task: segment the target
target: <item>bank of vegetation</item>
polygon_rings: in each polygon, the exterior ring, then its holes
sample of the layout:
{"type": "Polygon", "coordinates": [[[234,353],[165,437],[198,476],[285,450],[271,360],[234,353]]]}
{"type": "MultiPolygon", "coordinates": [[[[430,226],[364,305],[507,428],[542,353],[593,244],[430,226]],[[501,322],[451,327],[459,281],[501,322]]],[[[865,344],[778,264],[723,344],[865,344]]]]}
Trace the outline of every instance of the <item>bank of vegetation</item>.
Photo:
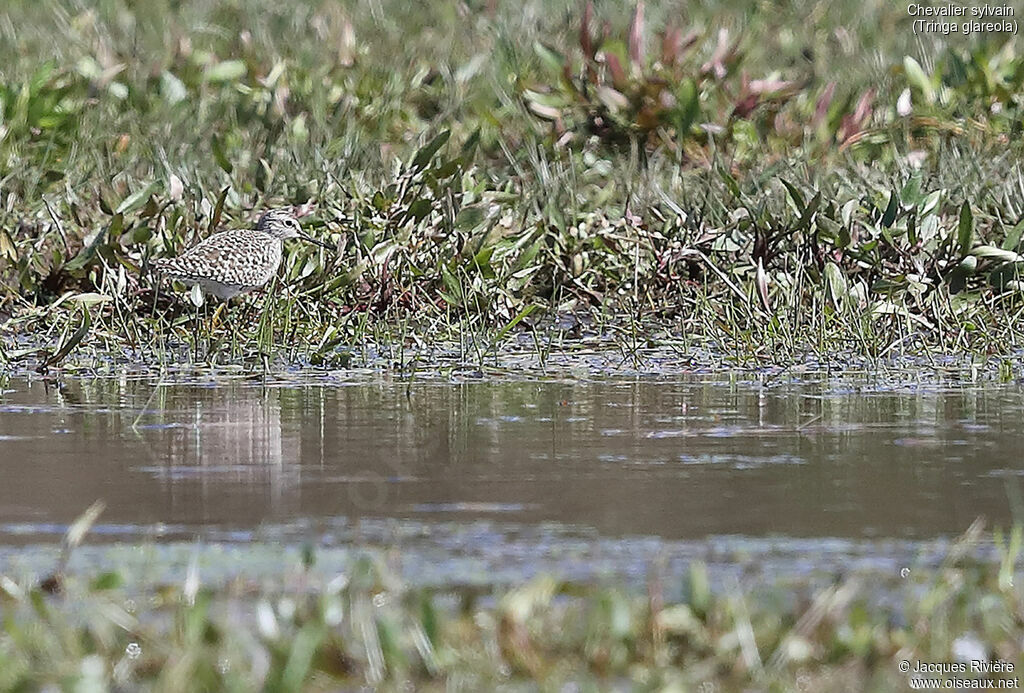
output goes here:
{"type": "Polygon", "coordinates": [[[542,345],[559,332],[559,315],[589,315],[611,341],[674,341],[764,360],[784,361],[797,353],[883,355],[918,350],[1011,354],[1020,347],[1021,239],[1024,228],[1024,178],[1020,165],[1024,61],[1012,34],[915,35],[906,7],[871,1],[837,9],[823,2],[690,4],[451,2],[425,8],[390,1],[329,5],[242,0],[135,8],[130,2],[12,1],[0,24],[0,359],[52,365],[82,346],[101,354],[151,355],[177,346],[234,360],[291,346],[290,356],[310,363],[343,365],[352,344],[473,341],[494,347],[526,330],[542,345]],[[293,205],[307,230],[338,248],[293,247],[276,285],[215,316],[148,272],[152,258],[174,255],[218,227],[250,225],[261,209],[293,205]],[[228,338],[225,319],[242,328],[228,338]]]}

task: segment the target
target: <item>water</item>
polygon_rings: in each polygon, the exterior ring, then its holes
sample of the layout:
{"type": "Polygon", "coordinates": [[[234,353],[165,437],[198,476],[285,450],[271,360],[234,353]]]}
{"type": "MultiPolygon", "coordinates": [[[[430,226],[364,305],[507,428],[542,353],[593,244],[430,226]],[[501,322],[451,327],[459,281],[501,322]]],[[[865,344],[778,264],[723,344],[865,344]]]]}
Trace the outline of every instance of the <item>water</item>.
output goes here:
{"type": "Polygon", "coordinates": [[[70,379],[58,387],[39,380],[9,380],[0,404],[0,546],[53,542],[88,505],[101,498],[107,505],[93,540],[296,539],[347,546],[384,525],[407,546],[421,547],[433,564],[475,552],[503,565],[523,554],[532,565],[544,564],[543,554],[566,563],[596,541],[613,542],[606,555],[650,545],[642,561],[671,546],[705,547],[726,537],[774,552],[837,554],[868,553],[866,542],[927,540],[959,534],[980,514],[994,524],[1009,524],[1024,466],[1024,393],[1019,386],[885,383],[807,376],[763,383],[753,376],[678,376],[666,379],[641,378],[570,381],[426,382],[277,382],[220,377],[201,382],[158,385],[153,379],[70,379]]]}

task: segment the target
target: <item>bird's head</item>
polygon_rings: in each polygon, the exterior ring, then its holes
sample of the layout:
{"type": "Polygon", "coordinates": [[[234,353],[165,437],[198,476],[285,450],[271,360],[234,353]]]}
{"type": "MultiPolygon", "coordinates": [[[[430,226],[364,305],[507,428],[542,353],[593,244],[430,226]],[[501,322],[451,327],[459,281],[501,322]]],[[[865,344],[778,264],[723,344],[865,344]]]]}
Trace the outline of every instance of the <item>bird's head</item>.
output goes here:
{"type": "Polygon", "coordinates": [[[331,246],[303,233],[300,223],[293,213],[288,208],[279,208],[267,211],[260,218],[257,224],[256,230],[282,240],[297,238],[320,245],[330,250],[331,246]]]}

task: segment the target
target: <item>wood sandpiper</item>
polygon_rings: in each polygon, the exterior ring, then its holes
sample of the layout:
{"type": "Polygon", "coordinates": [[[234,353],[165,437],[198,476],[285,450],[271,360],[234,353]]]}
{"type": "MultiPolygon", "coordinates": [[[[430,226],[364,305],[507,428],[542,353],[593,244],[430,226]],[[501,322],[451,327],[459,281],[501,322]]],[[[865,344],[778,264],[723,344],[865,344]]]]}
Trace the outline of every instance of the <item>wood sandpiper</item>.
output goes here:
{"type": "Polygon", "coordinates": [[[329,245],[304,234],[298,221],[289,209],[271,209],[262,215],[254,229],[238,229],[219,232],[205,239],[175,258],[154,261],[153,267],[160,274],[188,285],[198,285],[205,291],[225,300],[263,286],[275,275],[282,260],[284,239],[298,238],[331,249],[329,245]]]}

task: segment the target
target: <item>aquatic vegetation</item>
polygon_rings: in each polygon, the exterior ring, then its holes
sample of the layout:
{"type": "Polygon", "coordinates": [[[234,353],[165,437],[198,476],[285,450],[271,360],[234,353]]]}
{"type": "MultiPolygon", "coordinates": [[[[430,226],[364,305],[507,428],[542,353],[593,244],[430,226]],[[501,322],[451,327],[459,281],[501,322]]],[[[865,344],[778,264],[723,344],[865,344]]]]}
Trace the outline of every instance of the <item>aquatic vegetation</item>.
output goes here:
{"type": "MultiPolygon", "coordinates": [[[[604,24],[602,36],[593,36],[594,5],[588,1],[581,17],[579,33],[580,64],[541,42],[533,47],[553,80],[551,84],[537,83],[521,88],[521,96],[535,115],[553,122],[554,134],[563,144],[570,139],[566,134],[594,135],[604,141],[623,143],[632,139],[644,146],[662,143],[677,147],[708,140],[715,133],[723,134],[722,140],[727,142],[737,121],[751,122],[754,112],[770,106],[776,110],[799,89],[795,82],[773,79],[749,79],[745,73],[738,80],[737,69],[742,60],[738,41],[731,38],[728,29],[721,29],[709,57],[702,63],[699,31],[684,33],[679,27],[669,26],[660,34],[660,53],[649,59],[646,54],[645,4],[641,0],[635,6],[625,41],[611,37],[609,23],[604,24]]],[[[762,116],[761,123],[771,121],[772,112],[762,116]]]]}
{"type": "MultiPolygon", "coordinates": [[[[695,561],[682,576],[652,570],[646,591],[612,585],[572,584],[544,576],[521,585],[486,588],[413,589],[403,585],[387,565],[368,555],[337,576],[315,571],[317,550],[307,546],[285,579],[275,583],[242,577],[219,586],[204,585],[196,561],[176,584],[133,583],[116,568],[91,574],[67,573],[66,560],[99,512],[96,507],[70,530],[57,572],[33,584],[0,573],[0,598],[6,623],[0,638],[0,690],[24,690],[49,686],[173,690],[335,690],[340,686],[412,687],[422,690],[624,685],[665,690],[689,690],[696,687],[831,690],[906,690],[908,675],[900,670],[900,661],[959,661],[967,655],[1024,666],[1019,645],[1024,629],[1024,601],[1012,578],[1020,575],[1020,528],[1005,542],[997,532],[1001,563],[978,557],[976,551],[985,534],[978,522],[954,545],[938,570],[909,569],[903,576],[848,576],[817,592],[792,584],[769,584],[749,594],[710,582],[704,565],[695,561]],[[681,599],[666,598],[669,581],[682,581],[681,599]],[[879,600],[879,589],[893,596],[879,600]]],[[[1005,678],[1013,674],[993,673],[979,678],[1005,678]]]]}
{"type": "Polygon", "coordinates": [[[802,353],[876,355],[923,349],[1008,354],[1020,348],[1020,250],[1023,208],[1018,130],[1023,64],[1014,37],[997,34],[916,44],[903,9],[878,1],[835,12],[813,3],[767,9],[723,2],[713,10],[637,4],[531,4],[524,13],[490,3],[417,11],[392,2],[384,12],[243,0],[218,8],[184,4],[143,17],[122,4],[44,6],[15,0],[0,33],[0,360],[59,365],[62,347],[163,358],[182,346],[230,359],[286,351],[318,364],[343,363],[347,346],[370,340],[386,344],[460,342],[483,354],[525,331],[541,349],[560,337],[559,315],[588,315],[623,350],[635,349],[639,335],[780,362],[802,353]],[[276,285],[229,317],[243,328],[229,339],[187,299],[159,287],[150,265],[222,227],[249,226],[260,209],[293,205],[307,231],[338,245],[337,256],[292,248],[276,285]]]}

